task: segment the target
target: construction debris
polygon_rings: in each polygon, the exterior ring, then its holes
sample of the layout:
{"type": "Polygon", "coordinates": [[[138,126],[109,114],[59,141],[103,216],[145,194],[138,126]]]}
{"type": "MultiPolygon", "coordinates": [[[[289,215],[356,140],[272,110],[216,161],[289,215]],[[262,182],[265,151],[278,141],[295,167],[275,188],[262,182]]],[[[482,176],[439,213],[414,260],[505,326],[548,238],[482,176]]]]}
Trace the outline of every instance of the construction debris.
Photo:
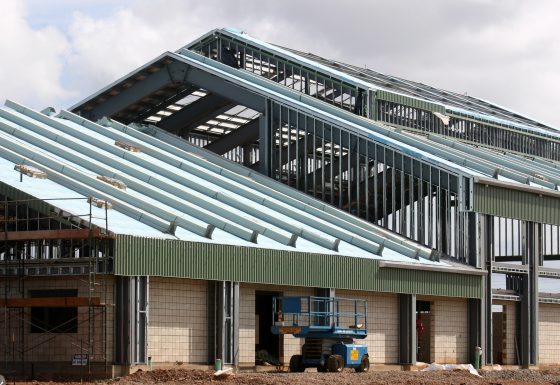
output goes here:
{"type": "Polygon", "coordinates": [[[27,176],[39,179],[46,179],[47,177],[47,173],[37,168],[27,165],[22,164],[18,164],[14,166],[14,170],[19,172],[27,176]]]}
{"type": "Polygon", "coordinates": [[[225,379],[229,377],[234,375],[233,368],[224,368],[224,369],[216,371],[213,376],[217,379],[225,379]]]}
{"type": "MultiPolygon", "coordinates": [[[[557,384],[560,380],[560,369],[556,369],[526,370],[481,371],[481,377],[475,376],[465,371],[432,371],[426,372],[404,371],[373,371],[357,374],[350,370],[346,370],[341,373],[319,373],[315,371],[307,371],[303,373],[269,373],[237,373],[236,375],[218,379],[211,370],[189,370],[183,369],[140,371],[117,380],[110,380],[98,382],[58,382],[58,385],[121,385],[147,385],[160,384],[177,385],[181,384],[216,385],[217,381],[226,381],[230,385],[313,385],[325,383],[335,385],[385,385],[418,384],[431,385],[450,384],[483,385],[497,384],[508,385],[535,384],[557,384]]],[[[18,385],[52,385],[52,383],[39,381],[24,383],[18,381],[18,385]]]]}
{"type": "Polygon", "coordinates": [[[476,369],[474,368],[472,364],[441,364],[433,363],[421,370],[424,372],[427,371],[468,371],[469,373],[480,377],[480,375],[476,369]]]}

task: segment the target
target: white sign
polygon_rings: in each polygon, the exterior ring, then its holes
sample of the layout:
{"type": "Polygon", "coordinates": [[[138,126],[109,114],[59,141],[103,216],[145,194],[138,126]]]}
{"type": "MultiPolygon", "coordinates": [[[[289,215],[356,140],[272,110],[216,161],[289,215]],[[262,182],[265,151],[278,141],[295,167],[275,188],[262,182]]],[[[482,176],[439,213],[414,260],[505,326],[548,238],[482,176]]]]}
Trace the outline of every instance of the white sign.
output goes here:
{"type": "Polygon", "coordinates": [[[74,366],[86,366],[88,363],[88,354],[74,354],[72,362],[73,367],[74,366]]]}

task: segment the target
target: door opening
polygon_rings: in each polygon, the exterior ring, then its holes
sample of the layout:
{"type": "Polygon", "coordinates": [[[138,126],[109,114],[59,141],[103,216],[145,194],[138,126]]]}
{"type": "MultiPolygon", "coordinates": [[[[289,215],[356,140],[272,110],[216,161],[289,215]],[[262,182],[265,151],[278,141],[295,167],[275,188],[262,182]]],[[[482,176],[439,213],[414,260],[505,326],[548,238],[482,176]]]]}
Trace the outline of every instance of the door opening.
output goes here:
{"type": "Polygon", "coordinates": [[[422,362],[431,363],[430,351],[431,349],[431,331],[430,324],[431,318],[430,307],[431,303],[427,301],[416,301],[416,324],[417,346],[417,361],[422,362]]]}
{"type": "Polygon", "coordinates": [[[277,296],[281,296],[281,293],[261,292],[256,292],[255,297],[255,339],[256,365],[280,365],[279,357],[281,357],[281,335],[275,335],[270,331],[273,324],[273,297],[277,296]]]}

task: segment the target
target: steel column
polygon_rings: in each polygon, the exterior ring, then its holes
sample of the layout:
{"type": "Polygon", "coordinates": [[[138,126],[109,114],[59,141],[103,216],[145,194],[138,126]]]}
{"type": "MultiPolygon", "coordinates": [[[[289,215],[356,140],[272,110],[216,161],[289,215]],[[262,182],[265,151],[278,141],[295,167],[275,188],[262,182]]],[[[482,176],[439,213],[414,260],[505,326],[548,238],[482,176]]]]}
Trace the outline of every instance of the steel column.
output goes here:
{"type": "Polygon", "coordinates": [[[116,276],[115,279],[115,323],[114,338],[115,342],[114,353],[114,362],[117,364],[130,364],[130,334],[128,328],[131,323],[130,306],[130,277],[116,276]]]}
{"type": "Polygon", "coordinates": [[[468,309],[468,340],[469,362],[475,366],[476,348],[478,347],[482,347],[482,329],[484,321],[483,316],[484,313],[483,300],[470,298],[467,303],[468,309]]]}
{"type": "Polygon", "coordinates": [[[216,341],[217,343],[216,358],[220,358],[223,363],[230,364],[237,366],[239,363],[239,282],[224,281],[217,284],[217,302],[219,311],[217,315],[216,341]]]}
{"type": "MultiPolygon", "coordinates": [[[[468,308],[468,342],[469,360],[471,364],[475,365],[475,359],[476,347],[480,347],[484,350],[484,345],[485,313],[485,307],[484,300],[476,299],[469,299],[467,304],[468,308]]],[[[482,232],[480,228],[484,219],[484,215],[478,215],[472,211],[467,214],[467,225],[468,243],[467,247],[468,253],[467,259],[469,264],[475,267],[480,267],[485,257],[485,253],[481,246],[486,244],[487,240],[481,239],[482,232]]],[[[488,300],[491,302],[491,296],[488,300]]],[[[487,359],[483,356],[483,360],[487,359]]]]}
{"type": "Polygon", "coordinates": [[[529,269],[529,274],[525,275],[521,278],[521,289],[519,341],[520,341],[520,365],[527,367],[538,364],[538,278],[539,262],[542,254],[541,245],[541,225],[533,222],[524,222],[522,238],[523,263],[528,265],[529,269]]]}
{"type": "Polygon", "coordinates": [[[272,136],[270,124],[272,121],[272,117],[270,105],[270,101],[266,100],[264,108],[264,114],[260,116],[258,121],[259,127],[259,158],[258,162],[259,166],[259,172],[264,175],[271,177],[272,167],[271,169],[272,159],[272,143],[271,138],[272,136]]]}
{"type": "Polygon", "coordinates": [[[416,294],[399,294],[399,364],[414,365],[416,364],[417,346],[416,323],[416,294]]]}
{"type": "Polygon", "coordinates": [[[483,362],[490,366],[493,362],[493,346],[492,323],[492,270],[494,247],[493,241],[494,235],[493,216],[479,214],[480,251],[481,253],[480,260],[484,262],[487,274],[484,284],[483,311],[482,318],[484,321],[481,330],[481,334],[485,337],[481,339],[481,346],[483,353],[483,362]]]}
{"type": "Polygon", "coordinates": [[[217,291],[219,282],[215,281],[208,281],[207,300],[207,307],[206,311],[207,315],[207,320],[208,332],[207,341],[208,363],[213,364],[218,356],[217,329],[217,325],[218,295],[217,291]]]}

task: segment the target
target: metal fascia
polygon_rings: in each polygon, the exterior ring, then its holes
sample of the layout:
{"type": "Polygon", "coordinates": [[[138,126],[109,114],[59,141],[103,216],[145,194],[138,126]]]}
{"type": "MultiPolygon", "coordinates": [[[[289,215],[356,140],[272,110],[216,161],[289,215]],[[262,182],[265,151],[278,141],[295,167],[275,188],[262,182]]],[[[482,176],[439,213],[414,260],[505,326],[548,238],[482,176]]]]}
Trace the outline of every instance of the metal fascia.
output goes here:
{"type": "Polygon", "coordinates": [[[454,267],[440,266],[428,265],[426,264],[408,263],[385,261],[379,261],[379,268],[394,268],[415,270],[430,271],[461,274],[481,276],[485,276],[489,273],[485,270],[454,267]]]}

